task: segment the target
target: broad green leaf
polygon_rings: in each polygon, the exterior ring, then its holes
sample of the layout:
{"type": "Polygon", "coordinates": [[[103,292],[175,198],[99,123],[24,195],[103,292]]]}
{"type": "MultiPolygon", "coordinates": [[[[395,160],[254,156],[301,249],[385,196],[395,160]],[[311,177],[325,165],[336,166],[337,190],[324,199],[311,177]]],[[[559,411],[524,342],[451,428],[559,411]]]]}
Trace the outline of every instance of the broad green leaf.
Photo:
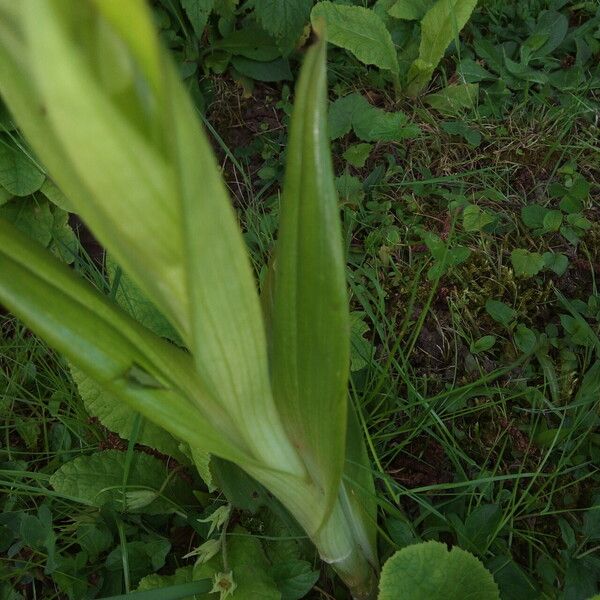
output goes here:
{"type": "Polygon", "coordinates": [[[491,574],[475,556],[457,547],[449,551],[444,543],[433,541],[408,546],[397,552],[384,565],[381,575],[378,600],[500,600],[498,588],[491,574]]]}
{"type": "Polygon", "coordinates": [[[241,233],[209,143],[199,124],[195,109],[153,29],[151,13],[140,0],[132,0],[121,13],[115,0],[77,4],[75,9],[56,0],[41,3],[25,0],[17,7],[0,0],[0,7],[17,21],[10,31],[0,26],[0,84],[10,107],[58,185],[66,193],[80,215],[125,271],[176,327],[193,351],[196,367],[209,393],[222,405],[221,410],[245,424],[239,428],[240,444],[249,446],[267,468],[304,475],[303,467],[286,438],[270,392],[263,324],[252,270],[241,233]],[[96,35],[75,36],[79,23],[86,23],[96,35]],[[126,27],[125,17],[136,23],[136,28],[126,27]]]}
{"type": "Polygon", "coordinates": [[[234,30],[223,38],[212,43],[210,48],[224,50],[236,56],[242,56],[246,58],[258,61],[272,61],[281,56],[281,51],[278,49],[272,36],[259,26],[249,23],[244,25],[243,29],[234,30]]]}
{"type": "Polygon", "coordinates": [[[425,96],[424,101],[433,108],[445,115],[453,116],[458,115],[472,109],[476,106],[479,94],[479,83],[463,83],[465,84],[451,85],[438,92],[425,96]]]}
{"type": "Polygon", "coordinates": [[[549,210],[546,208],[538,204],[530,204],[521,208],[521,218],[524,224],[530,229],[541,229],[544,225],[544,219],[549,210]]]}
{"type": "Polygon", "coordinates": [[[194,29],[196,36],[200,39],[202,36],[209,16],[213,8],[215,0],[181,0],[181,4],[194,29]]]}
{"type": "Polygon", "coordinates": [[[27,196],[40,189],[44,181],[45,176],[38,168],[35,164],[23,151],[13,148],[2,141],[0,144],[0,185],[11,194],[17,196],[27,196]]]}
{"type": "Polygon", "coordinates": [[[115,450],[107,450],[87,456],[81,456],[61,466],[49,479],[54,490],[68,498],[75,498],[84,504],[100,507],[105,504],[111,504],[115,509],[150,514],[163,514],[176,512],[187,506],[194,504],[194,498],[189,485],[176,473],[170,472],[165,463],[157,458],[144,453],[134,452],[124,488],[123,483],[127,460],[127,453],[115,450]]]}
{"type": "MultiPolygon", "coordinates": [[[[251,535],[238,525],[226,539],[227,551],[227,568],[231,573],[236,586],[232,599],[237,600],[282,600],[282,595],[269,572],[270,566],[262,547],[259,539],[251,535]]],[[[222,556],[217,555],[204,564],[194,567],[194,579],[212,578],[216,575],[225,571],[222,556]]],[[[196,595],[199,600],[216,600],[214,594],[196,595]]]]}
{"type": "Polygon", "coordinates": [[[292,80],[292,74],[288,61],[281,57],[269,62],[253,60],[242,56],[234,56],[231,60],[231,65],[241,74],[257,81],[271,82],[292,80]]]}
{"type": "Polygon", "coordinates": [[[416,96],[428,82],[451,42],[458,38],[460,32],[464,27],[477,4],[477,0],[439,0],[428,10],[421,22],[421,39],[418,59],[412,64],[407,77],[408,81],[407,94],[411,96],[416,96]]]}
{"type": "Polygon", "coordinates": [[[296,99],[291,123],[278,238],[275,257],[272,322],[272,376],[274,395],[288,435],[324,496],[320,509],[322,519],[330,511],[337,495],[344,462],[345,446],[347,387],[349,368],[349,322],[343,249],[326,123],[327,90],[325,53],[327,44],[322,39],[307,52],[296,90],[296,99]]]}
{"type": "Polygon", "coordinates": [[[463,226],[465,230],[470,232],[481,231],[487,225],[488,225],[494,221],[494,217],[486,211],[481,209],[476,205],[467,205],[463,211],[463,226]]]}
{"type": "Polygon", "coordinates": [[[148,93],[157,88],[162,69],[158,44],[144,3],[134,0],[119,9],[114,1],[69,5],[51,0],[42,3],[26,0],[17,4],[2,0],[0,6],[0,85],[3,97],[32,146],[57,184],[103,245],[110,250],[144,290],[172,319],[183,333],[189,331],[189,322],[177,204],[169,196],[173,183],[164,153],[164,132],[160,126],[164,98],[157,94],[148,101],[148,93]],[[112,15],[125,30],[121,19],[136,23],[135,35],[127,38],[138,53],[148,79],[144,81],[128,53],[126,44],[97,12],[95,6],[112,15]],[[73,21],[87,24],[98,35],[72,36],[77,27],[69,28],[73,21]],[[102,62],[92,69],[99,56],[102,62]]]}
{"type": "Polygon", "coordinates": [[[567,256],[561,253],[549,252],[544,252],[543,257],[544,263],[546,267],[551,270],[559,276],[562,276],[566,271],[568,267],[569,262],[567,256]]]}
{"type": "MultiPolygon", "coordinates": [[[[482,134],[476,129],[469,127],[465,121],[451,121],[441,123],[441,126],[444,131],[452,135],[457,135],[462,137],[473,147],[479,146],[482,140],[482,134]]],[[[486,218],[491,218],[491,223],[495,219],[485,212],[480,210],[480,214],[486,216],[486,218]]],[[[471,208],[472,216],[477,212],[471,208]]]]}
{"type": "Polygon", "coordinates": [[[388,10],[389,15],[395,18],[406,20],[421,20],[434,3],[434,0],[397,0],[388,10]]]}
{"type": "Polygon", "coordinates": [[[192,360],[186,353],[152,334],[104,298],[67,268],[0,218],[0,302],[105,389],[129,404],[134,409],[188,443],[244,463],[250,458],[235,426],[228,420],[194,373],[192,360]]]}
{"type": "MultiPolygon", "coordinates": [[[[87,412],[92,416],[97,418],[104,427],[117,434],[124,439],[130,439],[136,420],[137,413],[126,404],[121,401],[114,395],[103,389],[98,384],[79,369],[72,367],[71,373],[87,412]]],[[[181,462],[188,462],[179,448],[180,442],[161,427],[143,418],[135,441],[174,458],[181,462]]]]}
{"type": "Polygon", "coordinates": [[[357,93],[352,93],[336,100],[330,106],[328,118],[328,127],[330,139],[335,140],[347,134],[351,131],[355,114],[364,110],[368,102],[364,97],[357,93]]]}
{"type": "Polygon", "coordinates": [[[287,54],[291,51],[302,34],[304,27],[309,22],[310,10],[315,0],[288,0],[284,2],[280,0],[256,0],[253,5],[256,18],[265,29],[277,39],[282,50],[287,54]]]}
{"type": "Polygon", "coordinates": [[[358,168],[362,168],[365,164],[373,147],[373,144],[364,143],[361,143],[350,146],[343,154],[343,158],[351,165],[358,168]]]}
{"type": "Polygon", "coordinates": [[[485,304],[486,312],[497,322],[507,327],[509,326],[516,316],[516,311],[503,302],[496,300],[488,299],[485,304]]]}
{"type": "Polygon", "coordinates": [[[533,331],[522,324],[519,324],[516,329],[514,335],[515,344],[519,350],[526,354],[533,352],[537,342],[535,333],[533,331]]]}
{"type": "Polygon", "coordinates": [[[272,567],[270,573],[274,580],[281,594],[281,600],[299,600],[305,597],[317,581],[320,574],[319,570],[314,570],[309,562],[296,559],[278,563],[272,567]]]}
{"type": "Polygon", "coordinates": [[[396,52],[391,36],[384,23],[376,13],[363,7],[337,4],[325,0],[315,5],[311,13],[311,20],[314,24],[322,18],[326,23],[328,41],[351,52],[358,60],[368,65],[373,64],[382,69],[397,73],[399,68],[396,52]]]}
{"type": "Polygon", "coordinates": [[[52,230],[54,219],[48,202],[44,201],[39,202],[31,197],[27,199],[15,199],[0,207],[0,217],[11,223],[14,227],[40,244],[44,247],[48,247],[52,239],[52,230]]]}
{"type": "Polygon", "coordinates": [[[40,189],[40,190],[46,197],[49,200],[58,207],[67,212],[74,212],[73,206],[62,192],[50,178],[46,178],[40,189]]]}
{"type": "Polygon", "coordinates": [[[131,279],[115,262],[110,255],[105,255],[105,267],[116,302],[137,321],[157,335],[181,345],[181,340],[172,326],[151,301],[145,296],[141,290],[131,279]]]}
{"type": "Polygon", "coordinates": [[[492,335],[487,335],[480,338],[473,342],[470,346],[470,353],[476,354],[487,351],[493,347],[496,341],[496,336],[492,335]]]}
{"type": "Polygon", "coordinates": [[[336,139],[346,134],[353,129],[358,138],[366,142],[375,141],[400,141],[407,138],[416,137],[420,131],[419,126],[409,123],[407,115],[400,111],[391,113],[371,105],[366,98],[357,93],[353,93],[337,100],[332,104],[328,120],[330,139],[336,139]]]}
{"type": "Polygon", "coordinates": [[[516,276],[523,277],[531,277],[536,275],[544,268],[545,263],[542,255],[536,252],[530,252],[525,249],[516,249],[511,252],[511,262],[516,276]]]}

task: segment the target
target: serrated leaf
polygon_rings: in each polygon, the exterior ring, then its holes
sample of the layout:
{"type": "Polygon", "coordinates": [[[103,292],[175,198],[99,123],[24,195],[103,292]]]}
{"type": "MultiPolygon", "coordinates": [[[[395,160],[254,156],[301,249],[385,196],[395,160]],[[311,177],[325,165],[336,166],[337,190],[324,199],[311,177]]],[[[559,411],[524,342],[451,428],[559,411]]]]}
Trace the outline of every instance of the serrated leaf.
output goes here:
{"type": "Polygon", "coordinates": [[[166,514],[176,512],[186,506],[192,506],[195,502],[189,484],[181,479],[177,474],[171,473],[163,462],[153,456],[135,451],[130,464],[125,491],[127,495],[123,498],[123,484],[128,454],[114,450],[107,450],[88,456],[81,456],[61,466],[50,478],[50,482],[55,491],[69,498],[76,499],[86,505],[99,507],[109,503],[115,509],[151,514],[166,514]],[[145,491],[152,493],[155,499],[140,509],[130,508],[127,497],[128,492],[145,491]]]}
{"type": "Polygon", "coordinates": [[[343,158],[351,165],[358,168],[362,168],[365,164],[373,147],[372,144],[366,143],[361,143],[350,146],[343,154],[343,158]]]}
{"type": "Polygon", "coordinates": [[[295,44],[302,33],[304,26],[309,22],[310,10],[315,0],[288,0],[284,2],[277,0],[255,0],[254,9],[256,17],[265,30],[272,34],[278,41],[282,50],[287,54],[293,49],[295,44]]]}
{"type": "Polygon", "coordinates": [[[511,261],[515,274],[520,277],[531,277],[537,275],[544,267],[545,263],[542,255],[536,252],[530,252],[525,249],[516,249],[511,252],[511,261]]]}
{"type": "Polygon", "coordinates": [[[313,24],[320,19],[324,19],[327,26],[328,41],[351,52],[358,60],[368,65],[373,64],[382,69],[397,73],[399,68],[395,47],[390,34],[382,20],[375,12],[360,6],[352,6],[337,4],[325,0],[315,5],[311,12],[311,20],[313,24]]]}
{"type": "Polygon", "coordinates": [[[366,142],[377,141],[400,141],[407,138],[415,137],[421,132],[417,125],[409,123],[407,115],[401,111],[389,112],[371,105],[363,96],[356,92],[335,101],[331,106],[328,122],[329,133],[331,139],[336,139],[346,134],[353,129],[358,138],[366,142]]]}
{"type": "MultiPolygon", "coordinates": [[[[71,373],[84,404],[86,411],[92,416],[97,418],[104,427],[117,434],[124,439],[130,439],[134,426],[139,415],[126,404],[105,390],[78,368],[71,366],[71,373]]],[[[159,426],[142,417],[142,421],[137,434],[137,442],[174,458],[181,462],[188,462],[179,447],[180,442],[159,426]]]]}
{"type": "Polygon", "coordinates": [[[445,544],[432,541],[409,546],[397,552],[384,565],[380,579],[378,600],[500,600],[498,588],[491,574],[475,556],[457,547],[449,551],[445,544]]]}
{"type": "Polygon", "coordinates": [[[11,194],[18,196],[27,196],[40,189],[46,176],[38,169],[34,162],[21,151],[13,148],[4,142],[0,143],[0,185],[11,194]]]}
{"type": "Polygon", "coordinates": [[[214,0],[181,0],[181,4],[194,29],[195,34],[199,39],[201,38],[209,16],[214,6],[214,0]]]}
{"type": "Polygon", "coordinates": [[[559,231],[563,221],[563,216],[561,212],[557,210],[550,210],[544,215],[543,222],[543,229],[547,232],[554,232],[559,231]]]}
{"type": "Polygon", "coordinates": [[[408,83],[407,94],[413,96],[418,94],[422,88],[426,85],[449,45],[457,38],[476,6],[478,0],[439,0],[428,10],[421,22],[421,39],[418,58],[411,66],[407,77],[408,83]]]}

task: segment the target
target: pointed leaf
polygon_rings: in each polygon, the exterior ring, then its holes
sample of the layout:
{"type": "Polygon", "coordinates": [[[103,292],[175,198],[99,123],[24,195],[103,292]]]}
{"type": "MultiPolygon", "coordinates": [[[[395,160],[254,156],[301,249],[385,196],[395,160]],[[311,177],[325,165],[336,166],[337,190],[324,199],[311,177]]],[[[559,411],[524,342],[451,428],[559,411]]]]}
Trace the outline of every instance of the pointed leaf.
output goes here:
{"type": "Polygon", "coordinates": [[[147,331],[81,280],[71,271],[4,221],[0,221],[0,302],[102,386],[144,415],[188,443],[243,463],[245,455],[237,430],[229,421],[195,376],[191,360],[187,354],[147,331]]]}
{"type": "Polygon", "coordinates": [[[289,435],[326,497],[321,507],[325,514],[331,507],[336,497],[344,462],[347,384],[349,368],[349,319],[340,223],[326,125],[327,93],[325,59],[325,43],[322,39],[308,51],[297,87],[296,101],[292,118],[275,264],[274,304],[271,323],[273,342],[272,374],[275,398],[289,435]]]}

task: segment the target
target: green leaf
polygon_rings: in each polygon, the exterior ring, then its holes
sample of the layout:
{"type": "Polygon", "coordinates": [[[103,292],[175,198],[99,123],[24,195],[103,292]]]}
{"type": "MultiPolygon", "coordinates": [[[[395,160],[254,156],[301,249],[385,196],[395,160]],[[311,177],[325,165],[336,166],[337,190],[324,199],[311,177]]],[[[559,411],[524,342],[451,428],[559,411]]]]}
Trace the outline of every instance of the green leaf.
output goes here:
{"type": "Polygon", "coordinates": [[[52,239],[52,231],[54,220],[49,204],[44,201],[40,202],[32,198],[27,199],[16,199],[0,207],[0,217],[11,223],[17,229],[36,241],[44,247],[47,247],[52,239]]]}
{"type": "Polygon", "coordinates": [[[101,296],[90,286],[28,238],[17,232],[11,225],[0,219],[0,302],[108,391],[126,402],[134,409],[188,443],[244,463],[249,457],[233,427],[225,421],[222,410],[210,395],[195,374],[192,361],[188,354],[155,336],[101,296]],[[145,386],[129,375],[134,368],[159,381],[159,386],[145,386]],[[208,422],[207,414],[219,424],[219,429],[208,422]]]}
{"type": "Polygon", "coordinates": [[[500,323],[506,327],[508,327],[515,318],[517,314],[515,310],[503,302],[491,299],[487,299],[485,306],[486,311],[496,322],[500,323]]]}
{"type": "Polygon", "coordinates": [[[353,128],[358,138],[368,142],[371,141],[400,141],[404,139],[416,137],[420,131],[419,127],[408,123],[408,118],[406,114],[400,111],[392,113],[372,106],[367,103],[362,110],[355,112],[353,118],[353,128]]]}
{"type": "Polygon", "coordinates": [[[213,8],[215,0],[181,0],[181,5],[183,8],[194,29],[196,36],[200,39],[202,36],[209,16],[213,8]]]}
{"type": "Polygon", "coordinates": [[[521,218],[524,224],[530,229],[540,229],[544,227],[544,219],[549,210],[538,204],[533,204],[522,207],[521,212],[521,218]]]}
{"type": "Polygon", "coordinates": [[[479,94],[479,83],[465,83],[461,84],[448,86],[439,92],[427,95],[422,99],[431,107],[445,115],[452,116],[458,115],[467,110],[471,110],[476,106],[479,94]]]}
{"type": "Polygon", "coordinates": [[[494,221],[494,217],[487,212],[474,205],[467,205],[463,211],[463,226],[466,231],[474,232],[483,230],[485,227],[494,221]]]}
{"type": "Polygon", "coordinates": [[[524,249],[516,249],[511,252],[511,260],[516,277],[531,277],[537,275],[545,266],[544,260],[542,255],[536,252],[530,252],[524,249]]]}
{"type": "Polygon", "coordinates": [[[255,16],[262,26],[277,39],[284,53],[288,54],[294,47],[309,20],[310,10],[315,0],[288,0],[284,2],[277,0],[255,0],[254,5],[255,16]]]}
{"type": "Polygon", "coordinates": [[[121,270],[109,253],[105,258],[105,266],[112,288],[116,302],[138,322],[157,335],[181,345],[181,341],[176,331],[156,307],[143,293],[125,272],[121,270]]]}
{"type": "Polygon", "coordinates": [[[62,192],[50,178],[46,178],[40,190],[46,197],[49,200],[58,207],[67,212],[74,212],[73,206],[62,192]]]}
{"type": "Polygon", "coordinates": [[[257,81],[271,82],[292,80],[292,75],[288,61],[281,57],[269,62],[257,61],[241,56],[234,56],[231,60],[232,66],[241,74],[257,81]]]}
{"type": "Polygon", "coordinates": [[[519,324],[515,330],[514,339],[517,348],[527,355],[535,350],[537,343],[536,335],[532,330],[521,324],[519,324]]]}
{"type": "Polygon", "coordinates": [[[390,558],[383,567],[379,586],[380,592],[377,600],[500,600],[498,588],[492,576],[478,559],[468,552],[456,547],[449,551],[445,544],[433,541],[409,546],[399,551],[390,558]]]}
{"type": "Polygon", "coordinates": [[[462,137],[473,147],[479,146],[482,140],[482,134],[477,130],[468,126],[466,122],[462,121],[453,121],[451,122],[445,122],[441,123],[441,126],[444,131],[452,135],[457,135],[462,137]]]}
{"type": "Polygon", "coordinates": [[[565,255],[561,253],[549,252],[545,252],[543,256],[545,267],[551,270],[559,276],[562,276],[566,272],[569,263],[568,259],[565,255]]]}
{"type": "Polygon", "coordinates": [[[275,273],[272,321],[272,376],[274,395],[288,435],[300,452],[312,476],[325,495],[321,508],[323,518],[330,511],[337,497],[344,462],[347,386],[349,370],[349,318],[342,239],[326,125],[327,86],[326,81],[325,43],[322,39],[308,51],[296,90],[296,100],[291,122],[281,213],[274,268],[275,273]]]}
{"type": "Polygon", "coordinates": [[[351,52],[358,60],[368,65],[373,64],[382,69],[397,73],[399,69],[395,47],[390,34],[380,17],[374,11],[358,6],[352,6],[337,4],[327,1],[317,3],[312,9],[311,18],[313,25],[320,19],[324,19],[326,23],[328,41],[351,52]]]}
{"type": "MultiPolygon", "coordinates": [[[[231,571],[236,587],[233,600],[281,600],[282,595],[269,571],[270,567],[259,540],[238,525],[232,533],[227,536],[227,569],[231,571]]],[[[194,566],[194,579],[211,578],[224,571],[222,556],[217,555],[204,564],[194,566]]],[[[215,600],[215,596],[211,594],[196,595],[199,600],[215,600]]]]}
{"type": "Polygon", "coordinates": [[[281,600],[299,600],[304,597],[313,587],[319,578],[320,572],[312,568],[311,564],[306,561],[297,559],[275,564],[271,569],[271,575],[275,582],[281,593],[281,600]]]}
{"type": "Polygon", "coordinates": [[[472,354],[476,354],[487,351],[493,347],[496,341],[496,336],[492,335],[486,335],[473,342],[470,346],[470,351],[472,354]]]}
{"type": "Polygon", "coordinates": [[[44,181],[45,176],[37,167],[32,160],[21,151],[10,147],[4,142],[0,144],[0,185],[11,194],[17,196],[27,196],[40,189],[44,181]]]}
{"type": "MultiPolygon", "coordinates": [[[[92,416],[97,418],[104,427],[117,434],[124,439],[130,439],[138,414],[126,404],[120,401],[117,397],[105,390],[79,369],[71,366],[71,373],[84,404],[86,411],[92,416]]],[[[180,442],[161,427],[143,418],[137,434],[137,443],[142,444],[174,458],[181,462],[188,462],[179,448],[180,442]]]]}
{"type": "Polygon", "coordinates": [[[328,127],[330,139],[335,140],[349,133],[352,128],[355,116],[357,113],[365,110],[366,105],[370,106],[368,102],[364,97],[357,93],[352,93],[336,100],[330,106],[328,118],[328,127]]]}
{"type": "Polygon", "coordinates": [[[412,64],[407,77],[408,82],[407,95],[416,96],[427,83],[451,42],[455,40],[467,22],[477,3],[477,0],[439,0],[428,10],[421,22],[421,39],[418,59],[412,64]]]}
{"type": "Polygon", "coordinates": [[[543,229],[547,232],[554,232],[559,231],[563,221],[563,216],[561,212],[557,210],[550,210],[544,215],[543,222],[543,229]]]}
{"type": "Polygon", "coordinates": [[[127,453],[108,449],[89,456],[81,456],[61,466],[50,478],[51,485],[58,493],[90,506],[101,506],[108,503],[116,509],[149,514],[164,514],[176,512],[195,503],[189,484],[179,477],[176,473],[170,472],[165,464],[157,458],[144,453],[134,452],[129,468],[125,488],[125,497],[123,497],[123,483],[127,462],[127,453]],[[147,494],[148,503],[138,508],[136,502],[143,493],[147,494]]]}
{"type": "Polygon", "coordinates": [[[406,20],[421,20],[433,4],[434,0],[397,0],[388,10],[389,15],[395,18],[406,20]]]}
{"type": "Polygon", "coordinates": [[[358,168],[362,168],[365,164],[374,145],[367,143],[360,143],[350,146],[343,154],[343,158],[351,165],[358,168]]]}

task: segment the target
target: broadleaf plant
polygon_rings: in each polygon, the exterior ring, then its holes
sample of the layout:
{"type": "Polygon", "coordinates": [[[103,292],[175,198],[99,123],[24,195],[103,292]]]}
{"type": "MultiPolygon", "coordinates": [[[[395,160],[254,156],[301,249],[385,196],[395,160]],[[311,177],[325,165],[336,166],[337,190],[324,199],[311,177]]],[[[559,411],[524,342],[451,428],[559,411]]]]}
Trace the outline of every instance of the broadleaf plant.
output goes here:
{"type": "Polygon", "coordinates": [[[281,233],[272,268],[272,310],[265,324],[254,276],[239,227],[210,145],[175,69],[161,46],[144,1],[92,0],[75,4],[52,0],[0,1],[0,91],[13,116],[49,174],[105,248],[139,288],[169,319],[189,353],[147,330],[74,273],[4,221],[0,221],[0,301],[103,388],[192,447],[234,462],[270,490],[288,509],[358,599],[372,594],[376,580],[375,503],[361,497],[375,494],[361,434],[351,433],[353,460],[363,459],[356,487],[341,478],[345,469],[349,327],[340,227],[326,127],[325,43],[323,37],[309,49],[297,88],[296,108],[292,120],[281,233]],[[269,360],[266,331],[271,332],[269,360]]]}
{"type": "MultiPolygon", "coordinates": [[[[348,399],[350,327],[341,230],[327,130],[326,45],[322,23],[315,21],[316,42],[308,49],[299,78],[292,117],[278,242],[260,298],[244,240],[211,147],[173,63],[162,47],[144,0],[88,0],[76,3],[59,0],[0,0],[0,92],[16,121],[54,183],[126,275],[128,283],[166,318],[169,341],[156,333],[156,321],[137,320],[7,220],[0,218],[0,302],[66,357],[81,384],[89,378],[88,401],[121,402],[176,438],[159,441],[179,450],[176,439],[187,444],[199,471],[206,474],[208,455],[229,466],[230,472],[245,472],[272,493],[295,519],[357,600],[374,598],[377,585],[377,499],[359,415],[348,399]]],[[[135,488],[122,496],[124,478],[111,472],[111,500],[135,510],[171,511],[166,492],[185,503],[189,492],[173,480],[173,489],[160,485],[160,463],[146,456],[134,464],[152,464],[153,473],[136,473],[130,484],[135,488]]],[[[116,461],[123,474],[132,466],[111,452],[71,462],[55,474],[53,484],[92,505],[101,501],[94,471],[116,461]],[[82,485],[77,473],[88,474],[82,485]]],[[[139,419],[126,410],[103,420],[116,429],[129,429],[139,419]]],[[[137,427],[141,442],[157,445],[157,436],[137,427]]],[[[277,596],[274,580],[267,582],[277,596]]]]}

